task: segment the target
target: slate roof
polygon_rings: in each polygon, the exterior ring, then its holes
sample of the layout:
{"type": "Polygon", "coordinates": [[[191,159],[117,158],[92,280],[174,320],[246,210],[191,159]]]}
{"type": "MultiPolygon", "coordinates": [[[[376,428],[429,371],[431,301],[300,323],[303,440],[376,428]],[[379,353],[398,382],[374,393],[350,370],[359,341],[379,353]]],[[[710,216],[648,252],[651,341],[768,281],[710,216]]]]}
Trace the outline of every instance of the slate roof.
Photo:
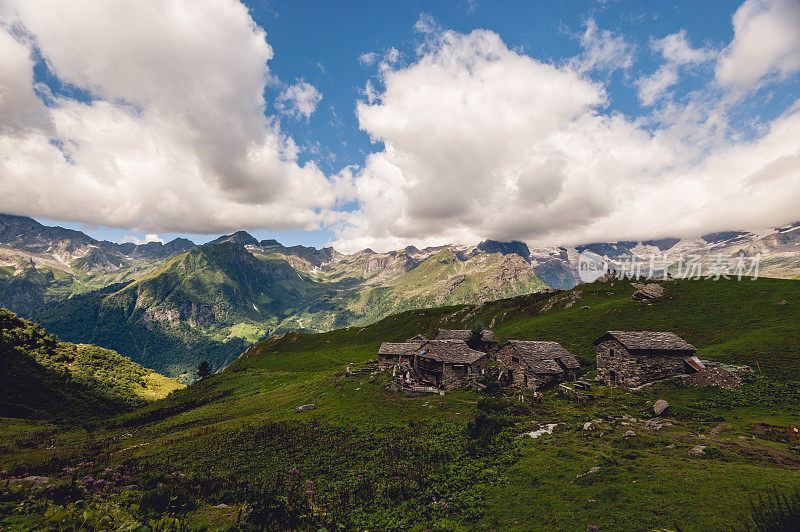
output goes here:
{"type": "Polygon", "coordinates": [[[449,364],[473,364],[481,358],[487,356],[486,353],[472,349],[462,340],[430,340],[422,345],[417,351],[419,355],[449,364]]]}
{"type": "Polygon", "coordinates": [[[419,342],[425,342],[429,340],[422,334],[417,334],[417,335],[413,337],[406,340],[406,343],[419,342]]]}
{"type": "Polygon", "coordinates": [[[380,347],[378,353],[379,355],[388,356],[397,356],[401,355],[408,356],[412,356],[415,352],[424,342],[416,341],[418,342],[407,342],[403,343],[389,342],[383,342],[380,347]]]}
{"type": "MultiPolygon", "coordinates": [[[[439,329],[436,336],[436,340],[461,340],[466,342],[472,337],[472,330],[457,330],[439,329]]],[[[498,339],[492,331],[488,329],[483,329],[481,336],[481,341],[489,343],[497,343],[498,339]]]]}
{"type": "Polygon", "coordinates": [[[535,341],[509,340],[508,344],[512,347],[515,352],[528,363],[536,373],[562,373],[564,370],[561,365],[568,369],[580,369],[580,364],[578,360],[562,346],[558,342],[544,341],[535,341]]]}
{"type": "Polygon", "coordinates": [[[687,342],[674,333],[668,332],[638,331],[608,331],[594,342],[595,345],[611,337],[617,340],[630,351],[661,351],[696,352],[697,348],[687,342]]]}

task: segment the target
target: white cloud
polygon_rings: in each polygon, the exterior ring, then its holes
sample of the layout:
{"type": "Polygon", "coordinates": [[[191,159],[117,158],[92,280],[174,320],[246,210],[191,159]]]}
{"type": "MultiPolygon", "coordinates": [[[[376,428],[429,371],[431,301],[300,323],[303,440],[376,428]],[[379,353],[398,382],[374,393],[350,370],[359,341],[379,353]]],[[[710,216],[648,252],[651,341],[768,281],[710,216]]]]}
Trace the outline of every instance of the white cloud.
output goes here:
{"type": "Polygon", "coordinates": [[[307,119],[315,112],[317,106],[322,99],[322,94],[312,85],[302,80],[297,83],[288,87],[282,91],[276,100],[276,108],[284,114],[298,118],[303,117],[307,119]]]}
{"type": "Polygon", "coordinates": [[[703,63],[714,58],[716,54],[714,50],[706,47],[702,48],[693,48],[687,38],[686,31],[683,29],[676,33],[668,35],[664,38],[652,41],[651,46],[654,51],[661,53],[665,60],[673,64],[679,65],[703,63]]]}
{"type": "Polygon", "coordinates": [[[280,131],[277,121],[264,115],[264,88],[273,81],[266,64],[274,55],[264,32],[251,20],[246,7],[236,0],[154,0],[102,2],[87,0],[24,0],[5,5],[0,26],[0,70],[3,93],[0,114],[0,211],[156,231],[220,232],[242,227],[315,228],[322,218],[321,211],[335,202],[331,184],[313,163],[298,164],[296,144],[280,131]],[[31,54],[35,45],[59,79],[91,93],[90,103],[55,95],[49,107],[44,107],[35,92],[31,54]]]}
{"type": "Polygon", "coordinates": [[[620,35],[614,35],[611,31],[599,29],[594,19],[587,19],[585,30],[579,37],[583,52],[579,57],[573,59],[570,63],[572,68],[580,72],[586,72],[594,70],[598,70],[610,72],[619,69],[628,69],[633,63],[633,58],[635,51],[635,47],[625,41],[624,37],[620,35]]]}
{"type": "Polygon", "coordinates": [[[651,49],[662,56],[665,62],[657,71],[650,75],[641,77],[635,83],[638,88],[638,96],[643,105],[650,106],[665,95],[668,89],[679,82],[679,70],[710,61],[716,56],[716,52],[709,48],[693,48],[688,41],[685,30],[669,35],[661,39],[651,41],[651,49]]]}
{"type": "Polygon", "coordinates": [[[650,129],[617,113],[603,114],[607,96],[603,86],[582,76],[583,66],[572,63],[562,66],[543,63],[508,48],[494,32],[478,30],[466,35],[447,30],[429,38],[415,63],[383,72],[383,89],[357,108],[360,127],[385,147],[370,155],[352,179],[350,195],[360,201],[360,208],[346,218],[337,233],[341,250],[397,248],[411,243],[420,246],[453,242],[472,243],[486,238],[525,240],[534,244],[561,244],[693,234],[756,225],[778,225],[795,218],[800,192],[800,103],[765,128],[764,136],[747,142],[733,142],[725,132],[725,118],[717,108],[695,101],[683,108],[667,107],[660,115],[661,125],[650,129]]]}
{"type": "Polygon", "coordinates": [[[745,91],[758,87],[766,77],[772,75],[784,77],[800,70],[800,3],[796,0],[746,0],[733,15],[734,39],[723,51],[716,65],[716,79],[723,85],[735,89],[745,91]]]}
{"type": "Polygon", "coordinates": [[[141,245],[146,244],[152,242],[159,242],[163,245],[165,243],[164,239],[157,234],[151,233],[147,233],[143,239],[130,235],[125,236],[119,241],[122,243],[129,242],[133,243],[137,245],[141,245]]]}

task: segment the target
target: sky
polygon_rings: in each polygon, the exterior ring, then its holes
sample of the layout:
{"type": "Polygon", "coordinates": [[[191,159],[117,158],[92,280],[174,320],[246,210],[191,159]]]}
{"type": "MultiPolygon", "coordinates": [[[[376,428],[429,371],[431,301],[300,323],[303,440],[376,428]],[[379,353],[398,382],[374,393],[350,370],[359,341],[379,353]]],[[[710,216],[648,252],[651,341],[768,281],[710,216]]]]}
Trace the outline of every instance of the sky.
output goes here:
{"type": "Polygon", "coordinates": [[[556,1],[347,2],[203,0],[0,0],[0,212],[31,216],[44,223],[80,229],[99,239],[140,242],[185,236],[199,243],[241,229],[291,245],[332,245],[344,252],[497,240],[521,240],[533,246],[648,239],[785,225],[800,217],[800,0],[761,0],[700,2],[556,1]]]}

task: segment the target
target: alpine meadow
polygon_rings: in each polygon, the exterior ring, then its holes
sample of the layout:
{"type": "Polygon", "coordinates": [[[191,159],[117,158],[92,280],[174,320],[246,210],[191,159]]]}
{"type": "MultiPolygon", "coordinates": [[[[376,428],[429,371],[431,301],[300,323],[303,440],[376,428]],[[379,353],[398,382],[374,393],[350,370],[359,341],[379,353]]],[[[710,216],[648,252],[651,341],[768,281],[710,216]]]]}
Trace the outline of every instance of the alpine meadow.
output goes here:
{"type": "Polygon", "coordinates": [[[800,0],[645,3],[630,0],[545,2],[454,0],[415,3],[216,0],[9,0],[0,3],[0,531],[672,531],[797,531],[800,524],[800,0]]]}

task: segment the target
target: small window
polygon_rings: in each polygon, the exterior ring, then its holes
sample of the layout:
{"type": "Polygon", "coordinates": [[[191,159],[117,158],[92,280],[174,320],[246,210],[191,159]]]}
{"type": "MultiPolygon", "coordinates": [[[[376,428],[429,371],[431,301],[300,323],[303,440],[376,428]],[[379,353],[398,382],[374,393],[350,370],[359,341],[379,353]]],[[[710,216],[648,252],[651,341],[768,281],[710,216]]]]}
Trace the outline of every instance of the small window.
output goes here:
{"type": "Polygon", "coordinates": [[[516,363],[520,362],[519,361],[518,357],[516,357],[512,356],[512,362],[516,363]]]}

